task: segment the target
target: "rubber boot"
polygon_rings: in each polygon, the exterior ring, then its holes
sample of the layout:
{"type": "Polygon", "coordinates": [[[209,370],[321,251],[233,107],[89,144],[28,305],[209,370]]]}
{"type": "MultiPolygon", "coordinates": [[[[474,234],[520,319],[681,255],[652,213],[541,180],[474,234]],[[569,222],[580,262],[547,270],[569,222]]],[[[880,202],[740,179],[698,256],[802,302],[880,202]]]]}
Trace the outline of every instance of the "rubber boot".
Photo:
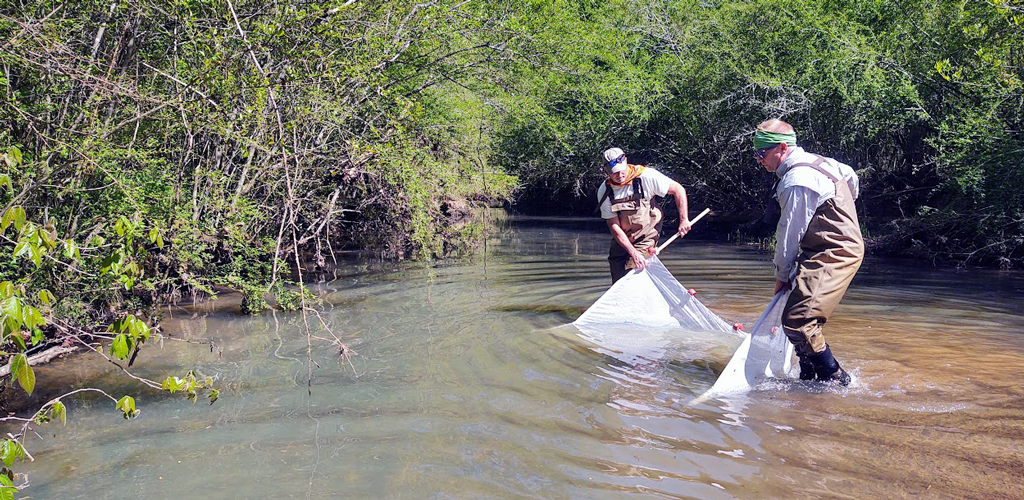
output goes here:
{"type": "Polygon", "coordinates": [[[800,370],[799,379],[806,381],[812,381],[816,380],[817,376],[814,366],[808,356],[798,356],[800,370]]]}
{"type": "Polygon", "coordinates": [[[828,345],[826,345],[825,350],[808,357],[809,361],[813,366],[818,380],[827,383],[834,383],[843,386],[848,386],[852,378],[841,367],[832,354],[828,345]]]}

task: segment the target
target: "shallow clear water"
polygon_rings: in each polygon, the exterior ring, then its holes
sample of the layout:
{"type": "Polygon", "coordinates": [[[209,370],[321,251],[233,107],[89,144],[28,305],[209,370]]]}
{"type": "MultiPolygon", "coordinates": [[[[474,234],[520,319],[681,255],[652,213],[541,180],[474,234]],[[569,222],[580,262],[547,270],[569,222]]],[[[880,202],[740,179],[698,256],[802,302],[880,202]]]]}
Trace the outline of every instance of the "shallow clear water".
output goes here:
{"type": "MultiPolygon", "coordinates": [[[[770,384],[740,398],[687,404],[711,386],[732,352],[734,344],[683,345],[667,358],[632,365],[598,353],[562,326],[572,321],[607,289],[607,233],[600,223],[552,219],[516,219],[491,234],[484,249],[469,263],[389,269],[341,268],[342,277],[316,285],[327,296],[321,315],[330,333],[311,315],[309,340],[300,314],[272,313],[251,317],[207,305],[169,311],[164,333],[172,337],[215,340],[216,348],[165,341],[161,349],[150,345],[137,362],[141,373],[158,379],[193,368],[216,377],[223,396],[212,406],[138,388],[105,365],[80,357],[37,369],[40,388],[54,382],[103,388],[113,395],[135,394],[142,415],[125,422],[108,400],[85,396],[68,401],[68,423],[40,425],[26,443],[37,461],[18,465],[31,479],[25,496],[42,499],[205,498],[487,499],[768,498],[1024,498],[1024,354],[1023,277],[990,271],[942,271],[869,257],[825,332],[838,358],[857,378],[854,388],[825,390],[796,382],[770,384]],[[343,340],[355,354],[346,362],[324,337],[343,340]],[[312,382],[307,389],[307,346],[312,345],[312,382]]],[[[671,245],[661,258],[678,279],[724,319],[751,325],[771,297],[773,282],[768,254],[723,244],[686,240],[671,245]]]]}

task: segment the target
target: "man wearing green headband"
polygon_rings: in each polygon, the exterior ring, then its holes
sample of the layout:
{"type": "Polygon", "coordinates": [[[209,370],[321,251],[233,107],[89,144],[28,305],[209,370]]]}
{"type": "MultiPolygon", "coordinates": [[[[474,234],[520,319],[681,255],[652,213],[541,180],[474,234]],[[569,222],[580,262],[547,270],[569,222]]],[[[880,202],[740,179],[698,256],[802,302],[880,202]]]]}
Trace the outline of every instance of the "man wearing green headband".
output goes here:
{"type": "Polygon", "coordinates": [[[776,118],[759,124],[753,138],[755,159],[769,172],[775,173],[779,180],[776,191],[776,197],[781,207],[781,216],[777,227],[775,257],[776,293],[786,289],[792,289],[783,314],[782,322],[785,333],[794,346],[799,359],[802,380],[816,380],[845,386],[850,383],[850,377],[834,358],[821,330],[840,301],[861,264],[864,253],[864,246],[854,202],[858,195],[860,181],[851,167],[835,160],[810,153],[797,146],[795,132],[789,124],[776,118]]]}

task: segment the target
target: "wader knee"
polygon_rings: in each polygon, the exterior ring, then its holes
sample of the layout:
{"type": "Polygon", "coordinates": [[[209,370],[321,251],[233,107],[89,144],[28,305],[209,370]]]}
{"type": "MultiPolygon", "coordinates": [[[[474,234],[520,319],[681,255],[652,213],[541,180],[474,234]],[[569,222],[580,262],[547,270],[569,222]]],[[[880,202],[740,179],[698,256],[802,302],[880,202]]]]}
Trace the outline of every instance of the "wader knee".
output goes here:
{"type": "Polygon", "coordinates": [[[783,330],[792,344],[794,345],[796,353],[800,356],[810,356],[823,349],[825,345],[824,337],[822,333],[822,321],[816,318],[809,319],[801,318],[790,318],[784,316],[782,322],[783,330]]]}

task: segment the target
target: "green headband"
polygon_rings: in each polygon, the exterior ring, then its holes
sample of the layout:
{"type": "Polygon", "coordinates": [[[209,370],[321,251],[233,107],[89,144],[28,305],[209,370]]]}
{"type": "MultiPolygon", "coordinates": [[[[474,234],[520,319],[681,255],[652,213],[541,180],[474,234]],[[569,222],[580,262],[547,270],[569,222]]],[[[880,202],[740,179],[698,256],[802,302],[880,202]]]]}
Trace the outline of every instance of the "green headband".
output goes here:
{"type": "Polygon", "coordinates": [[[791,146],[796,146],[796,137],[795,132],[791,133],[785,133],[771,132],[758,129],[753,136],[753,145],[755,150],[765,149],[781,143],[785,143],[791,146]]]}

